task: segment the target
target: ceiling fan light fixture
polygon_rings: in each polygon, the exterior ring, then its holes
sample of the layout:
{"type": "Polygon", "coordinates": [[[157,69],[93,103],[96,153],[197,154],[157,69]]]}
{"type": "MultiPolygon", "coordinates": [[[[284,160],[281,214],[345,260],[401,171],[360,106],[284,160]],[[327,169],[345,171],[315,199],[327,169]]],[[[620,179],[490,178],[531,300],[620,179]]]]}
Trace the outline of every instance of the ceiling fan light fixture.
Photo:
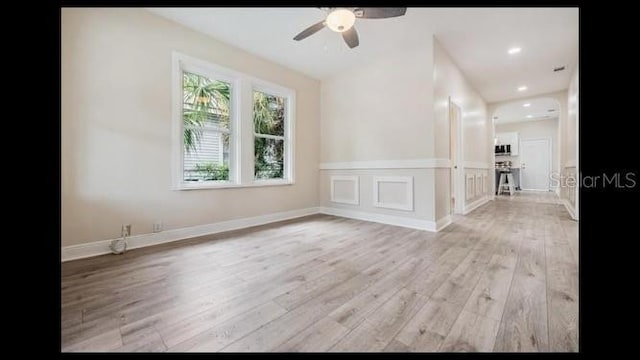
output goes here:
{"type": "Polygon", "coordinates": [[[344,32],[350,29],[354,25],[356,17],[354,13],[350,10],[342,8],[343,9],[336,9],[329,13],[326,19],[326,24],[332,31],[339,32],[344,32]]]}

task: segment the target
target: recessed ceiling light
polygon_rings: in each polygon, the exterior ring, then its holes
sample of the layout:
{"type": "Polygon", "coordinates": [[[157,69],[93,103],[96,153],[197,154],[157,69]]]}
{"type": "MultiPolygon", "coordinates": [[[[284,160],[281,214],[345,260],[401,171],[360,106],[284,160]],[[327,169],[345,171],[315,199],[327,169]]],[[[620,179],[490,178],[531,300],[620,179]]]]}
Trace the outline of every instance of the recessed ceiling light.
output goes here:
{"type": "Polygon", "coordinates": [[[528,89],[527,86],[521,86],[516,89],[519,91],[524,91],[528,89]]]}
{"type": "Polygon", "coordinates": [[[530,115],[525,116],[528,118],[532,118],[534,116],[530,115]]]}
{"type": "Polygon", "coordinates": [[[522,107],[528,107],[532,104],[528,103],[526,103],[522,105],[524,106],[522,107]]]}
{"type": "Polygon", "coordinates": [[[519,53],[521,50],[521,48],[517,47],[515,47],[510,49],[509,48],[508,52],[511,56],[512,55],[519,53]]]}

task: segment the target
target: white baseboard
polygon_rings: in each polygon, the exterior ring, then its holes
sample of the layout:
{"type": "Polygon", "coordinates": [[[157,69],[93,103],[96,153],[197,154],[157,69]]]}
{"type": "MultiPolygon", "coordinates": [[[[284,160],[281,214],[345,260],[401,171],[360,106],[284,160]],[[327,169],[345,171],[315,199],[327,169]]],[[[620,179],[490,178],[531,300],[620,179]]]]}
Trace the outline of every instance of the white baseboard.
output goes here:
{"type": "Polygon", "coordinates": [[[442,230],[452,223],[452,219],[451,215],[448,215],[436,221],[436,232],[438,232],[442,230]]]}
{"type": "Polygon", "coordinates": [[[385,224],[398,226],[434,232],[436,232],[437,227],[436,222],[420,219],[368,212],[347,209],[328,207],[320,207],[319,213],[349,218],[366,221],[376,222],[385,224]]]}
{"type": "MultiPolygon", "coordinates": [[[[313,207],[282,212],[246,218],[237,219],[215,223],[194,226],[185,228],[175,229],[154,233],[144,234],[132,236],[127,239],[128,245],[127,249],[133,249],[207,235],[244,228],[311,215],[319,212],[319,208],[313,207]]],[[[113,239],[63,247],[62,250],[62,262],[66,261],[96,256],[111,253],[109,245],[113,239]]]]}
{"type": "Polygon", "coordinates": [[[469,213],[479,207],[483,205],[489,201],[489,197],[488,196],[484,196],[479,199],[471,203],[464,206],[463,214],[465,215],[469,213]]]}
{"type": "Polygon", "coordinates": [[[562,202],[564,206],[570,215],[573,220],[577,220],[575,213],[575,209],[574,208],[567,199],[562,199],[562,202]]]}

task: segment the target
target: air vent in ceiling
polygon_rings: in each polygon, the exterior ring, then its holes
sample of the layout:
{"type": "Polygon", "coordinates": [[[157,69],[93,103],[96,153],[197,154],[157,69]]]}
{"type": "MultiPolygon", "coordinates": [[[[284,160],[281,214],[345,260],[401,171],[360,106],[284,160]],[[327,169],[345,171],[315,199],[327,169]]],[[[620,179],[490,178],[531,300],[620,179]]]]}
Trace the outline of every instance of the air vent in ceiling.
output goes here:
{"type": "Polygon", "coordinates": [[[565,66],[560,66],[562,67],[557,67],[552,70],[555,72],[557,72],[565,70],[565,66]]]}
{"type": "Polygon", "coordinates": [[[494,120],[499,118],[496,116],[493,117],[494,120]]]}
{"type": "Polygon", "coordinates": [[[553,112],[556,110],[554,109],[548,109],[548,112],[553,112]]]}

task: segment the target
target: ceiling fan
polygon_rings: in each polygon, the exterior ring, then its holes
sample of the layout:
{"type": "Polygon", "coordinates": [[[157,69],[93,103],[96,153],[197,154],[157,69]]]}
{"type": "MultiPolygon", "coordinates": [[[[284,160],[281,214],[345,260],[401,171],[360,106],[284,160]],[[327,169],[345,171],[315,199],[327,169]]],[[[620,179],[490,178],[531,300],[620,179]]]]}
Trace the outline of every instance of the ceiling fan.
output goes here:
{"type": "Polygon", "coordinates": [[[298,34],[292,39],[299,41],[321,30],[326,26],[333,31],[341,33],[344,40],[349,47],[353,48],[359,45],[358,35],[354,25],[356,18],[369,19],[381,19],[402,16],[406,14],[406,8],[402,7],[372,8],[366,7],[364,8],[319,8],[327,12],[326,18],[318,23],[312,25],[298,34]]]}

